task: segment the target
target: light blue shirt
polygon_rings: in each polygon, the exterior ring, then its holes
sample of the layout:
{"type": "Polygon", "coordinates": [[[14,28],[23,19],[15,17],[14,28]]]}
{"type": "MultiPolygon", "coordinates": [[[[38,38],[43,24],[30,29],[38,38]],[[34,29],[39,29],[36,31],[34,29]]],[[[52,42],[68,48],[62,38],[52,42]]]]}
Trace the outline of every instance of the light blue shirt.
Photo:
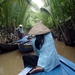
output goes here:
{"type": "Polygon", "coordinates": [[[24,29],[19,27],[16,29],[20,31],[20,33],[21,33],[25,32],[22,30],[24,29]]]}
{"type": "Polygon", "coordinates": [[[34,38],[32,39],[34,51],[35,51],[39,58],[38,61],[37,66],[39,66],[45,69],[44,70],[44,71],[48,71],[47,72],[53,69],[60,64],[59,61],[59,59],[56,49],[54,42],[54,40],[51,33],[49,33],[45,35],[44,39],[44,43],[40,50],[38,50],[35,46],[35,42],[36,38],[34,38]]]}

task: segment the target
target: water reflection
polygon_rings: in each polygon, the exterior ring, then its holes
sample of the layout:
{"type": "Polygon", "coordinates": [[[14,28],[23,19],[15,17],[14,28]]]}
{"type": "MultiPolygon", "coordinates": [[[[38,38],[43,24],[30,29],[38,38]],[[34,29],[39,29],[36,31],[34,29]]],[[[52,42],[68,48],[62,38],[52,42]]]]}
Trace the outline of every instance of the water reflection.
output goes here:
{"type": "MultiPolygon", "coordinates": [[[[19,50],[15,50],[17,51],[7,52],[9,53],[0,54],[0,75],[16,75],[24,68],[22,58],[23,53],[19,52],[19,50]]],[[[74,47],[64,46],[66,45],[62,42],[58,42],[56,39],[55,42],[55,43],[58,53],[63,56],[75,63],[75,47],[74,47]]],[[[30,53],[32,54],[35,52],[30,53]]]]}

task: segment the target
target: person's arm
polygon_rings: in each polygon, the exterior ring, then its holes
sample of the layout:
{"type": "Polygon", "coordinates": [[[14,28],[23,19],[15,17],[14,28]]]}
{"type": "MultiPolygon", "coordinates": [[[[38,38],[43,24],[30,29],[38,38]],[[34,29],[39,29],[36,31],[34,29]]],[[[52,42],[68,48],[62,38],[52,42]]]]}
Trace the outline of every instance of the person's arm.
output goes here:
{"type": "Polygon", "coordinates": [[[20,29],[18,28],[20,27],[16,28],[14,29],[16,30],[20,29]]]}
{"type": "Polygon", "coordinates": [[[38,72],[45,70],[44,69],[38,66],[37,66],[34,68],[29,72],[30,74],[38,72]]]}

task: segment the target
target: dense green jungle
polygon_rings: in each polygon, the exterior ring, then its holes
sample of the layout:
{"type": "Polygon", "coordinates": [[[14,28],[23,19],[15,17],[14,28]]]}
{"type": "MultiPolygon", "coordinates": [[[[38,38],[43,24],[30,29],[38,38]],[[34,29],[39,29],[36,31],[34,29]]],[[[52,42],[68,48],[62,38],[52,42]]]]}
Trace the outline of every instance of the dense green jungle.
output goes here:
{"type": "Polygon", "coordinates": [[[59,40],[57,41],[62,41],[66,44],[64,45],[71,46],[75,46],[75,0],[41,0],[43,3],[43,5],[40,9],[37,4],[36,4],[31,0],[0,0],[0,43],[6,43],[8,41],[9,43],[11,39],[13,42],[17,40],[18,38],[17,31],[14,29],[17,28],[20,23],[21,25],[22,23],[25,34],[23,35],[26,35],[29,30],[34,26],[36,22],[40,21],[49,28],[50,28],[54,38],[55,39],[59,40]]]}

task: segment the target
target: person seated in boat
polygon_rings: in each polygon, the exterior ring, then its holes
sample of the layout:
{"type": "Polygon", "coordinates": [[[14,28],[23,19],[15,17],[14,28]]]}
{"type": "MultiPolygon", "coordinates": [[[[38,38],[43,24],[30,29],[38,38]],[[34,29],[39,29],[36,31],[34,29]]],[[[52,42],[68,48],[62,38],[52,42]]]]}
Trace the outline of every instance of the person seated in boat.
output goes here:
{"type": "Polygon", "coordinates": [[[50,31],[50,29],[49,29],[44,25],[40,22],[36,23],[35,25],[29,32],[30,35],[36,35],[31,39],[33,47],[33,48],[36,54],[37,55],[33,55],[27,54],[23,55],[22,59],[23,58],[24,67],[28,66],[34,68],[29,72],[30,74],[33,73],[41,71],[45,71],[48,72],[52,70],[60,64],[58,55],[55,45],[54,40],[52,36],[52,33],[50,31]]]}
{"type": "Polygon", "coordinates": [[[18,35],[19,39],[22,39],[24,35],[23,26],[21,23],[18,28],[15,29],[18,31],[18,35]]]}

